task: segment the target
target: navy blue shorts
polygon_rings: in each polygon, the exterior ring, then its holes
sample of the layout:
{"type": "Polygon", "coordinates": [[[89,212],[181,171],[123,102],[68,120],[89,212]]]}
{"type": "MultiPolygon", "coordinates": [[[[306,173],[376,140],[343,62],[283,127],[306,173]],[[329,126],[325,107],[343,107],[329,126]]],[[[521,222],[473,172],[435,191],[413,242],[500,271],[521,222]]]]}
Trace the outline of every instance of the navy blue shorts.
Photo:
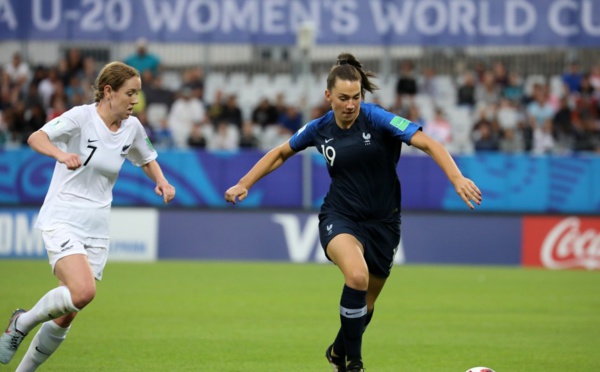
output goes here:
{"type": "Polygon", "coordinates": [[[378,220],[354,221],[345,216],[328,212],[319,214],[319,225],[320,241],[327,257],[326,248],[330,241],[337,235],[346,233],[352,235],[360,241],[364,249],[364,256],[369,272],[369,273],[381,278],[387,278],[390,274],[393,263],[394,256],[400,241],[400,218],[399,214],[395,214],[387,218],[378,220]]]}

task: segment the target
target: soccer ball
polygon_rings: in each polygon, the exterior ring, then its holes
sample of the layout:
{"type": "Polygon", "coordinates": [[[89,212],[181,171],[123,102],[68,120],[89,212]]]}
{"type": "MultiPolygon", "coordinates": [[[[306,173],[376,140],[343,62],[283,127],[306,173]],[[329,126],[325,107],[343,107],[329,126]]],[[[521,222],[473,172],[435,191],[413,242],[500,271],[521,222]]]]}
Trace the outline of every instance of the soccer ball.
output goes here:
{"type": "Polygon", "coordinates": [[[485,367],[473,367],[466,371],[467,372],[495,372],[495,371],[489,368],[485,367]]]}

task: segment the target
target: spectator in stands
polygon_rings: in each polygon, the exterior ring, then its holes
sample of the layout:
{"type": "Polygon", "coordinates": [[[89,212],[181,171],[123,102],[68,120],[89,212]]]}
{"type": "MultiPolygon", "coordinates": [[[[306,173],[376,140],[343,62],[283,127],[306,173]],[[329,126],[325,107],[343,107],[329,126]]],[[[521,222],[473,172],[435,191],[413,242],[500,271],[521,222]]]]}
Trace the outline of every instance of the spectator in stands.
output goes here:
{"type": "Polygon", "coordinates": [[[600,131],[595,117],[587,116],[581,119],[581,126],[579,130],[577,130],[575,137],[575,143],[574,147],[575,151],[579,151],[592,152],[600,153],[600,131]]]}
{"type": "Polygon", "coordinates": [[[7,127],[9,131],[12,142],[16,144],[21,143],[27,139],[23,137],[27,131],[27,124],[25,116],[26,110],[25,105],[23,101],[17,101],[11,108],[6,110],[8,112],[7,121],[7,127]]]}
{"type": "Polygon", "coordinates": [[[144,38],[140,38],[136,41],[135,46],[136,50],[135,53],[126,58],[124,62],[129,65],[135,68],[142,74],[144,71],[149,70],[152,72],[153,76],[157,76],[160,72],[161,62],[158,56],[155,55],[148,52],[148,41],[144,38]]]}
{"type": "Polygon", "coordinates": [[[270,102],[268,98],[264,97],[260,101],[258,105],[253,109],[252,116],[252,122],[258,125],[262,128],[264,128],[269,125],[276,124],[278,116],[277,110],[270,102]]]}
{"type": "Polygon", "coordinates": [[[240,134],[239,143],[239,148],[249,149],[253,149],[259,147],[259,142],[258,138],[255,133],[255,124],[249,120],[245,120],[242,126],[242,129],[240,134]]]}
{"type": "Polygon", "coordinates": [[[50,100],[56,89],[57,84],[62,84],[62,80],[59,79],[57,68],[53,67],[48,70],[47,76],[39,83],[38,87],[38,91],[43,104],[46,109],[50,107],[50,100]]]}
{"type": "Polygon", "coordinates": [[[23,141],[21,142],[26,145],[26,140],[30,134],[40,129],[46,122],[46,113],[42,104],[39,101],[29,108],[25,126],[24,131],[22,134],[23,141]]]}
{"type": "Polygon", "coordinates": [[[502,91],[509,83],[509,74],[507,71],[506,67],[502,61],[497,61],[493,63],[492,71],[496,85],[502,91]]]}
{"type": "Polygon", "coordinates": [[[173,104],[169,112],[168,119],[168,126],[172,132],[176,146],[181,147],[186,147],[188,137],[192,129],[195,124],[202,124],[205,120],[205,109],[203,104],[198,98],[194,97],[191,89],[187,88],[183,88],[180,92],[178,97],[173,104]]]}
{"type": "Polygon", "coordinates": [[[513,129],[507,129],[503,130],[502,134],[499,141],[499,150],[504,153],[511,154],[521,153],[525,150],[525,145],[522,133],[519,126],[513,129]]]}
{"type": "Polygon", "coordinates": [[[573,149],[574,145],[575,128],[573,125],[573,114],[569,104],[568,97],[564,96],[560,100],[560,104],[552,120],[553,126],[553,135],[556,141],[556,145],[558,149],[558,152],[567,152],[573,149]]]}
{"type": "Polygon", "coordinates": [[[150,70],[146,70],[145,72],[141,73],[143,85],[143,90],[146,101],[146,107],[155,104],[163,105],[168,110],[170,109],[174,101],[174,93],[163,86],[163,80],[161,75],[153,76],[150,70]]]}
{"type": "Polygon", "coordinates": [[[498,108],[496,114],[497,121],[501,131],[509,130],[515,130],[517,127],[520,120],[519,113],[517,107],[513,101],[506,98],[502,98],[498,108]]]}
{"type": "Polygon", "coordinates": [[[581,79],[579,88],[577,92],[580,96],[585,97],[589,97],[593,99],[595,98],[595,89],[591,81],[591,75],[587,73],[583,74],[581,79]]]}
{"type": "Polygon", "coordinates": [[[183,88],[188,88],[192,90],[194,96],[202,101],[204,100],[204,72],[200,67],[196,66],[189,69],[184,72],[183,81],[183,88]]]}
{"type": "Polygon", "coordinates": [[[81,79],[81,83],[85,93],[84,100],[86,102],[93,102],[93,87],[95,78],[99,72],[96,67],[96,62],[94,58],[89,56],[84,58],[83,65],[83,70],[80,77],[81,79]]]}
{"type": "Polygon", "coordinates": [[[50,107],[47,111],[47,122],[61,115],[67,111],[67,107],[66,98],[63,94],[59,94],[56,91],[51,98],[50,107]]]}
{"type": "Polygon", "coordinates": [[[409,106],[409,107],[406,118],[407,119],[423,128],[424,126],[425,128],[425,121],[422,116],[418,106],[415,104],[413,104],[409,106]]]}
{"type": "Polygon", "coordinates": [[[22,99],[23,103],[24,103],[27,110],[34,106],[40,104],[41,106],[42,102],[41,97],[40,98],[39,91],[37,83],[36,85],[33,81],[28,84],[28,88],[25,95],[22,99]]]}
{"type": "Polygon", "coordinates": [[[580,67],[579,62],[574,60],[569,62],[566,71],[562,75],[562,79],[563,83],[567,85],[571,93],[579,91],[582,75],[580,67]]]}
{"type": "Polygon", "coordinates": [[[394,102],[391,107],[388,108],[389,111],[401,117],[406,117],[408,114],[408,107],[412,106],[413,104],[407,101],[403,95],[396,95],[394,99],[394,102]]]}
{"type": "Polygon", "coordinates": [[[194,124],[187,141],[188,147],[196,149],[202,148],[206,148],[207,144],[207,141],[202,130],[204,125],[196,123],[198,124],[194,124]]]}
{"type": "Polygon", "coordinates": [[[173,133],[169,125],[167,120],[163,120],[159,122],[159,127],[154,130],[154,146],[158,149],[169,149],[177,147],[174,137],[173,133]]]}
{"type": "Polygon", "coordinates": [[[528,118],[529,127],[531,128],[532,138],[532,151],[539,154],[548,152],[554,144],[553,135],[552,120],[555,113],[554,109],[548,100],[547,91],[545,84],[535,84],[533,88],[533,101],[529,103],[526,109],[526,113],[528,118]]]}
{"type": "Polygon", "coordinates": [[[210,138],[207,144],[207,149],[213,151],[231,151],[235,150],[239,148],[239,128],[225,120],[221,120],[217,122],[215,127],[215,131],[214,135],[210,138]]]}
{"type": "Polygon", "coordinates": [[[242,112],[238,104],[237,95],[231,94],[226,98],[226,103],[223,107],[220,116],[218,117],[218,121],[224,121],[234,125],[240,132],[243,120],[242,112]]]}
{"type": "Polygon", "coordinates": [[[478,106],[491,106],[495,105],[499,102],[500,94],[500,90],[496,82],[494,74],[490,71],[486,71],[483,76],[483,80],[480,84],[476,86],[475,98],[478,106]]]}
{"type": "Polygon", "coordinates": [[[215,126],[217,122],[221,117],[224,110],[225,103],[223,95],[223,90],[217,89],[214,94],[212,101],[208,106],[206,112],[207,110],[207,117],[215,126]]]}
{"type": "Polygon", "coordinates": [[[457,105],[460,106],[467,107],[471,109],[475,107],[476,103],[476,99],[475,95],[476,89],[476,81],[475,77],[473,73],[468,71],[463,74],[462,82],[459,86],[457,94],[457,105]]]}
{"type": "Polygon", "coordinates": [[[87,95],[82,85],[79,75],[74,75],[70,76],[69,84],[64,89],[65,95],[66,93],[68,107],[72,107],[80,105],[84,103],[84,97],[87,95]]]}
{"type": "Polygon", "coordinates": [[[280,127],[280,131],[279,133],[281,137],[287,139],[300,128],[303,124],[302,114],[297,107],[293,105],[289,105],[286,111],[280,114],[277,121],[280,127]]]}
{"type": "Polygon", "coordinates": [[[407,96],[411,102],[414,97],[418,92],[418,89],[416,75],[412,61],[405,60],[401,62],[400,71],[396,86],[396,95],[407,96]]]}
{"type": "Polygon", "coordinates": [[[10,138],[9,133],[7,129],[4,121],[5,119],[4,117],[6,113],[6,109],[5,111],[0,111],[0,148],[4,147],[9,142],[10,138]]]}
{"type": "Polygon", "coordinates": [[[28,83],[31,78],[31,71],[29,66],[22,58],[20,53],[17,52],[13,54],[11,62],[7,63],[4,67],[4,72],[8,75],[11,86],[11,88],[17,91],[17,94],[25,93],[28,83]]]}
{"type": "Polygon", "coordinates": [[[592,66],[590,70],[590,82],[592,86],[593,86],[596,93],[598,99],[600,100],[600,64],[597,63],[593,65],[592,66]]]}
{"type": "Polygon", "coordinates": [[[288,104],[286,102],[286,98],[284,93],[280,92],[276,95],[275,99],[275,103],[274,105],[277,111],[277,115],[279,118],[279,116],[287,111],[288,104]]]}
{"type": "Polygon", "coordinates": [[[0,110],[3,110],[9,108],[18,101],[18,90],[14,89],[10,77],[7,73],[2,71],[0,74],[0,110]]]}
{"type": "Polygon", "coordinates": [[[67,62],[67,71],[68,76],[66,77],[68,82],[72,76],[76,75],[78,77],[82,75],[84,71],[84,60],[82,55],[80,49],[76,48],[71,48],[67,50],[66,62],[67,62]]]}
{"type": "Polygon", "coordinates": [[[507,85],[503,88],[502,93],[503,97],[510,100],[515,103],[521,103],[523,100],[525,94],[523,85],[520,77],[517,73],[513,71],[508,75],[508,81],[507,85]]]}
{"type": "Polygon", "coordinates": [[[484,119],[479,121],[474,125],[472,133],[472,137],[474,145],[475,151],[479,152],[488,151],[498,151],[499,147],[499,139],[493,128],[493,124],[487,120],[484,119]]]}
{"type": "Polygon", "coordinates": [[[423,69],[422,78],[418,82],[417,91],[418,93],[427,95],[435,101],[440,98],[440,89],[437,82],[437,78],[435,70],[431,67],[427,67],[423,69]]]}
{"type": "Polygon", "coordinates": [[[153,144],[155,139],[154,129],[150,124],[148,120],[148,116],[146,112],[144,111],[135,115],[138,119],[142,125],[145,131],[147,136],[150,140],[153,144]]]}
{"type": "Polygon", "coordinates": [[[432,119],[426,121],[423,131],[426,134],[434,140],[440,143],[445,146],[448,146],[452,141],[452,128],[450,123],[446,118],[442,109],[436,106],[434,116],[432,119]]]}

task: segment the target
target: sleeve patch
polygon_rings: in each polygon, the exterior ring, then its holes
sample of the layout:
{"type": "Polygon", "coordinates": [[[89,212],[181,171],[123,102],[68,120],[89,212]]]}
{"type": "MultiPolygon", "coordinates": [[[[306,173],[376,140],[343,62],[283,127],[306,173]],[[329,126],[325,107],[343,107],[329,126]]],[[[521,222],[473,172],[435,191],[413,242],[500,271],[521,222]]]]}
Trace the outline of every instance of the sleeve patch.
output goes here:
{"type": "Polygon", "coordinates": [[[154,147],[153,146],[153,145],[148,137],[146,137],[146,141],[148,145],[149,148],[153,151],[155,151],[154,147]]]}
{"type": "Polygon", "coordinates": [[[51,131],[55,131],[59,129],[65,125],[66,123],[59,117],[57,117],[50,122],[49,121],[48,126],[47,128],[53,130],[51,131]]]}
{"type": "Polygon", "coordinates": [[[390,124],[399,129],[404,132],[407,128],[410,122],[409,120],[402,118],[398,116],[396,116],[391,120],[390,124]]]}

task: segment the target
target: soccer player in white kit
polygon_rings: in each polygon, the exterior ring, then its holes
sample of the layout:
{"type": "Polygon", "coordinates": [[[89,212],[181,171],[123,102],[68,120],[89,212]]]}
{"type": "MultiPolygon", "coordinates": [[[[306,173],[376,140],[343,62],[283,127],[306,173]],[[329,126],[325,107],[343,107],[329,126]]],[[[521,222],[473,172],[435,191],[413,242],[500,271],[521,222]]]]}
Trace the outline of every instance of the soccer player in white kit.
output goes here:
{"type": "Polygon", "coordinates": [[[101,280],[109,249],[109,217],[112,199],[112,190],[125,159],[142,168],[147,176],[156,183],[155,191],[167,204],[175,197],[175,190],[165,178],[157,161],[157,154],[138,119],[131,115],[141,89],[141,79],[137,70],[121,62],[110,62],[100,72],[95,83],[95,103],[75,107],[45,125],[29,137],[28,144],[37,152],[57,160],[50,186],[35,226],[42,230],[42,235],[52,269],[60,285],[47,293],[28,311],[18,308],[13,314],[6,330],[0,337],[0,363],[8,364],[25,336],[39,324],[43,323],[18,367],[17,372],[35,371],[59,346],[64,339],[76,314],[93,300],[96,290],[95,280],[101,280]]]}

